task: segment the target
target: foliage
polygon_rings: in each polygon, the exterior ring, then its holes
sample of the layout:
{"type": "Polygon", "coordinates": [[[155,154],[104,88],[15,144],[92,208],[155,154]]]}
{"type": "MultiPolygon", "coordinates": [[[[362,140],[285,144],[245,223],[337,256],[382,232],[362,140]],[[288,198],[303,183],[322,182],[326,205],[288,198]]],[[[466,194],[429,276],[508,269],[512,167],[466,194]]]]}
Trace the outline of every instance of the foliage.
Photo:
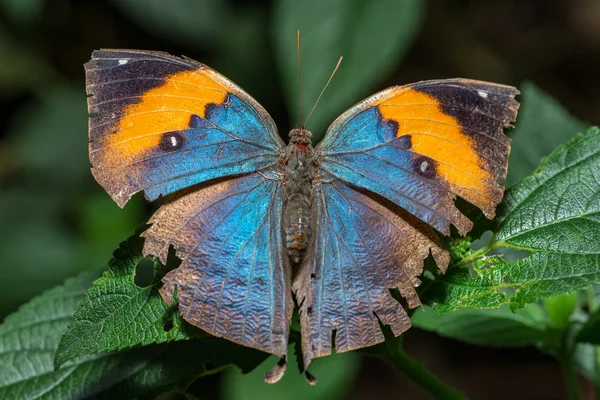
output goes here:
{"type": "Polygon", "coordinates": [[[525,81],[520,87],[522,94],[520,98],[522,104],[514,130],[509,133],[512,138],[507,184],[512,185],[533,171],[537,166],[542,158],[547,155],[558,146],[564,143],[575,135],[575,133],[583,131],[589,125],[580,121],[570,114],[554,99],[530,81],[525,81]]]}
{"type": "Polygon", "coordinates": [[[0,264],[11,267],[3,271],[0,287],[4,295],[0,310],[2,315],[44,290],[85,269],[96,268],[106,262],[115,246],[143,222],[138,201],[123,211],[95,185],[89,172],[86,131],[87,119],[85,95],[81,87],[65,84],[41,89],[36,98],[26,102],[13,117],[10,129],[11,144],[6,157],[0,157],[0,170],[7,169],[11,180],[2,186],[0,201],[0,220],[10,233],[1,238],[7,250],[0,252],[0,264]],[[65,221],[77,221],[70,227],[65,221]]]}
{"type": "MultiPolygon", "coordinates": [[[[493,238],[488,245],[477,251],[466,249],[467,240],[460,241],[453,249],[454,263],[446,274],[427,281],[421,290],[421,299],[435,308],[426,312],[418,312],[414,317],[415,325],[447,336],[482,345],[499,346],[517,346],[534,345],[571,363],[574,355],[574,342],[565,347],[566,332],[570,327],[570,317],[575,307],[574,291],[588,288],[600,281],[595,243],[588,243],[584,238],[600,236],[600,225],[597,220],[600,186],[594,174],[600,157],[600,129],[591,127],[586,133],[577,135],[568,143],[560,147],[544,160],[536,173],[524,179],[508,191],[498,216],[493,238]],[[502,258],[501,254],[486,256],[489,251],[506,246],[524,249],[532,253],[525,258],[511,262],[502,258]],[[463,307],[474,308],[438,316],[435,311],[452,311],[463,307]],[[546,300],[545,311],[535,302],[556,295],[567,294],[546,300]],[[511,306],[489,311],[483,310],[497,308],[503,304],[511,306]],[[515,289],[511,296],[505,289],[515,289]],[[577,196],[569,200],[564,197],[577,196]]],[[[166,306],[157,293],[156,286],[168,268],[155,261],[153,278],[149,285],[140,288],[134,282],[135,268],[141,257],[141,241],[135,236],[122,245],[109,265],[109,269],[88,291],[58,348],[56,359],[57,366],[75,357],[136,346],[190,338],[189,331],[173,310],[166,306]],[[166,331],[162,328],[170,319],[174,326],[166,331]]],[[[594,317],[586,327],[593,326],[594,317]]]]}
{"type": "Polygon", "coordinates": [[[458,310],[454,313],[445,313],[439,314],[434,310],[427,306],[415,313],[412,318],[413,324],[422,329],[436,332],[440,335],[457,339],[482,346],[501,347],[518,347],[534,345],[540,342],[553,341],[557,335],[543,309],[536,304],[530,304],[515,312],[505,305],[496,310],[490,310],[470,309],[458,310]]]}
{"type": "Polygon", "coordinates": [[[459,267],[472,261],[477,274],[475,278],[467,268],[450,268],[447,274],[430,282],[422,289],[421,297],[439,311],[450,311],[460,307],[495,308],[507,302],[514,309],[543,298],[585,288],[600,282],[600,242],[586,239],[600,237],[600,180],[598,166],[600,162],[600,128],[591,128],[584,134],[579,134],[565,145],[561,146],[545,159],[534,175],[527,177],[507,191],[496,221],[497,225],[491,242],[484,248],[467,256],[454,265],[459,267]],[[488,251],[502,247],[509,247],[532,252],[529,256],[514,262],[508,262],[499,255],[485,256],[488,251]],[[516,292],[507,294],[507,288],[516,292]]]}
{"type": "Polygon", "coordinates": [[[0,399],[25,399],[40,398],[44,399],[125,398],[153,395],[178,388],[185,388],[196,377],[213,372],[232,362],[236,363],[245,371],[252,369],[257,363],[264,360],[264,356],[259,353],[213,337],[170,344],[143,347],[116,353],[102,353],[77,359],[64,365],[61,369],[55,371],[53,357],[56,347],[79,302],[84,296],[86,289],[99,274],[88,272],[74,278],[34,299],[6,319],[0,329],[0,399]]]}
{"type": "MultiPolygon", "coordinates": [[[[450,338],[482,346],[505,347],[535,346],[562,362],[568,382],[575,382],[574,369],[600,387],[600,310],[596,292],[600,277],[600,131],[571,116],[558,102],[528,81],[521,85],[523,105],[514,131],[508,180],[510,187],[494,221],[477,219],[473,237],[448,239],[453,264],[445,275],[425,274],[419,292],[426,306],[413,314],[413,325],[450,338]],[[493,238],[477,251],[472,245],[487,228],[493,238]]],[[[278,385],[265,387],[259,377],[276,362],[265,354],[203,334],[183,321],[173,307],[167,307],[156,291],[164,274],[178,264],[172,256],[165,266],[153,259],[148,283],[142,283],[141,239],[135,235],[121,245],[103,274],[86,272],[37,297],[6,318],[0,326],[0,398],[150,398],[172,391],[184,393],[195,380],[236,364],[247,376],[230,367],[224,375],[222,391],[226,399],[296,397],[341,398],[355,379],[360,361],[358,352],[316,360],[312,371],[321,381],[315,390],[295,370],[294,351],[290,351],[289,371],[278,385]]],[[[0,174],[14,178],[2,187],[0,218],[11,231],[3,240],[0,265],[6,265],[1,288],[7,299],[0,313],[81,270],[104,263],[109,250],[142,223],[143,205],[136,199],[122,211],[91,181],[87,159],[85,96],[81,82],[69,82],[36,52],[19,44],[23,38],[10,37],[0,25],[0,87],[3,96],[31,92],[9,122],[7,141],[0,143],[0,174]]],[[[341,54],[345,59],[309,125],[318,140],[324,134],[327,124],[350,104],[375,90],[404,57],[420,29],[425,3],[415,0],[369,2],[349,0],[335,2],[278,0],[273,13],[220,2],[179,0],[173,4],[157,1],[113,1],[114,7],[124,18],[150,31],[155,39],[163,38],[193,51],[200,43],[212,56],[211,64],[261,100],[276,105],[281,96],[277,89],[255,78],[260,71],[279,72],[292,124],[299,120],[295,30],[302,30],[303,110],[305,118],[341,54]]],[[[402,351],[401,338],[362,352],[385,359],[438,398],[463,398],[402,351]]],[[[44,0],[1,0],[0,5],[10,21],[32,31],[40,24],[44,0]]],[[[295,321],[291,338],[296,342],[299,332],[295,321]]],[[[571,385],[571,396],[576,397],[577,388],[571,385]]]]}
{"type": "MultiPolygon", "coordinates": [[[[301,55],[303,66],[303,98],[302,105],[305,119],[341,55],[345,58],[331,84],[321,109],[315,112],[308,127],[313,133],[314,140],[320,140],[333,119],[358,100],[368,95],[379,84],[406,53],[420,26],[424,3],[418,0],[389,0],[377,1],[345,0],[340,2],[280,0],[275,11],[275,28],[273,32],[282,79],[286,82],[297,82],[297,59],[295,43],[297,29],[302,33],[301,55]]],[[[298,121],[298,85],[288,84],[286,88],[288,108],[292,111],[293,123],[298,121]]]]}
{"type": "Polygon", "coordinates": [[[151,282],[141,287],[135,284],[136,266],[143,260],[142,253],[143,240],[138,236],[134,236],[122,244],[109,264],[109,269],[93,284],[80,304],[59,345],[56,353],[55,364],[57,368],[68,361],[83,355],[105,352],[154,343],[160,343],[192,337],[182,331],[182,322],[175,308],[167,306],[158,293],[158,285],[168,269],[157,260],[153,261],[153,268],[151,282]]]}
{"type": "MultiPolygon", "coordinates": [[[[359,366],[359,353],[336,354],[325,358],[316,359],[311,367],[311,372],[319,381],[315,387],[309,386],[303,376],[295,371],[290,371],[275,385],[264,386],[261,378],[277,360],[273,356],[255,370],[245,376],[234,370],[228,370],[222,383],[222,392],[225,400],[252,400],[257,398],[255,394],[260,393],[260,399],[276,399],[303,400],[308,398],[316,400],[333,400],[343,398],[350,388],[359,366]]],[[[289,352],[290,356],[289,365],[292,366],[296,365],[296,357],[291,346],[289,352]]]]}
{"type": "Polygon", "coordinates": [[[130,0],[126,1],[114,0],[114,5],[121,9],[126,16],[136,23],[153,32],[160,37],[165,37],[175,41],[188,41],[192,43],[199,41],[204,41],[208,42],[214,39],[219,26],[218,21],[227,10],[222,2],[207,0],[174,0],[167,2],[160,0],[130,0]]]}

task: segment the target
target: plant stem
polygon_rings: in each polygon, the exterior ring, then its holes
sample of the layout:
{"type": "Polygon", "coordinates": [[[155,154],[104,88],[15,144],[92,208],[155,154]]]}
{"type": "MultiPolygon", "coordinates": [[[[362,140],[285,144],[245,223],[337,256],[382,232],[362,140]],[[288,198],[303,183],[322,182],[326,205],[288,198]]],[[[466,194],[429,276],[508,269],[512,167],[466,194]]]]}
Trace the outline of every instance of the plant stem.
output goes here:
{"type": "Polygon", "coordinates": [[[575,370],[573,357],[575,348],[575,344],[572,336],[573,332],[571,329],[564,330],[559,351],[559,357],[568,394],[570,400],[580,400],[580,393],[577,374],[575,370]]]}
{"type": "Polygon", "coordinates": [[[561,359],[561,364],[568,393],[569,399],[574,400],[579,400],[580,398],[578,382],[576,373],[573,366],[572,357],[568,356],[561,359]]]}
{"type": "Polygon", "coordinates": [[[594,346],[595,358],[595,376],[596,374],[593,384],[594,382],[595,399],[600,400],[600,351],[598,347],[599,346],[594,346]]]}
{"type": "Polygon", "coordinates": [[[424,366],[413,359],[399,346],[392,344],[388,346],[389,355],[387,358],[390,363],[395,366],[398,370],[406,375],[437,399],[448,400],[464,400],[468,399],[464,395],[448,385],[428,371],[424,366]]]}
{"type": "Polygon", "coordinates": [[[587,304],[588,302],[589,312],[590,314],[595,312],[596,311],[598,306],[597,303],[596,298],[595,287],[593,286],[586,290],[587,304]]]}
{"type": "Polygon", "coordinates": [[[475,251],[455,264],[454,267],[460,267],[466,265],[475,260],[483,256],[487,253],[492,250],[492,245],[488,245],[476,251],[475,251]]]}

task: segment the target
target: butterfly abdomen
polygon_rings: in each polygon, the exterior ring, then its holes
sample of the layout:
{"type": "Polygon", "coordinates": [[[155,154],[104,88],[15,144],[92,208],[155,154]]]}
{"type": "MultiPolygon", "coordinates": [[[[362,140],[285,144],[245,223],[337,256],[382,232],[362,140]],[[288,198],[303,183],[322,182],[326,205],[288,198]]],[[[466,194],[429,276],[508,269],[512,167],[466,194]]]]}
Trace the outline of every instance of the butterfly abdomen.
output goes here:
{"type": "Polygon", "coordinates": [[[286,237],[286,247],[288,251],[288,255],[293,263],[299,263],[308,245],[311,234],[312,173],[312,148],[310,144],[298,143],[292,137],[292,143],[289,144],[286,154],[285,190],[284,219],[284,226],[286,237]]]}

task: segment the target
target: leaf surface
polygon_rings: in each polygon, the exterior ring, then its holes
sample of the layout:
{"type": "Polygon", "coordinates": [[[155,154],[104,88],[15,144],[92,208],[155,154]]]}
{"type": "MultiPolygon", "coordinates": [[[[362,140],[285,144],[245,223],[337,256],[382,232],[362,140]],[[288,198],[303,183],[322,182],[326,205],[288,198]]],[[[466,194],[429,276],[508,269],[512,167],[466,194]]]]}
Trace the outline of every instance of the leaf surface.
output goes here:
{"type": "Polygon", "coordinates": [[[571,141],[555,150],[552,154],[543,160],[537,172],[521,181],[509,189],[499,209],[496,229],[491,242],[480,255],[495,248],[496,254],[478,258],[471,252],[444,276],[429,281],[422,290],[423,299],[439,311],[451,311],[459,307],[484,308],[496,308],[502,304],[510,304],[513,310],[540,299],[586,288],[600,282],[600,241],[593,239],[600,237],[600,128],[591,128],[584,133],[576,135],[571,141]],[[530,252],[529,256],[511,263],[501,257],[503,247],[514,248],[530,252]],[[472,265],[474,272],[464,267],[469,259],[477,259],[472,265]]]}
{"type": "Polygon", "coordinates": [[[494,347],[517,347],[534,345],[540,342],[548,342],[553,341],[557,338],[556,331],[551,329],[550,322],[540,307],[535,304],[531,304],[515,312],[511,311],[509,307],[503,306],[496,310],[459,309],[452,313],[438,313],[429,307],[416,311],[412,318],[413,325],[424,330],[433,331],[442,336],[451,338],[478,345],[494,347]]]}
{"type": "Polygon", "coordinates": [[[135,346],[185,339],[201,332],[184,324],[175,307],[170,307],[163,301],[158,292],[158,286],[168,269],[157,260],[153,260],[153,271],[150,284],[144,287],[137,286],[134,281],[137,265],[143,259],[142,252],[143,240],[136,235],[121,244],[120,248],[114,253],[114,257],[109,263],[109,268],[93,285],[86,293],[78,307],[57,349],[55,362],[57,367],[70,360],[84,355],[117,350],[135,346]]]}
{"type": "Polygon", "coordinates": [[[589,125],[577,119],[561,106],[558,101],[554,99],[530,81],[525,81],[520,87],[522,94],[520,98],[522,104],[514,130],[508,132],[512,139],[507,180],[507,185],[512,185],[522,178],[532,173],[543,157],[547,155],[557,147],[570,139],[578,132],[584,131],[589,125]]]}
{"type": "Polygon", "coordinates": [[[63,332],[69,323],[78,304],[98,274],[89,272],[76,277],[32,300],[6,319],[0,326],[0,398],[13,400],[28,399],[78,399],[151,398],[168,390],[183,389],[199,376],[212,373],[230,364],[236,364],[246,373],[267,358],[265,354],[213,337],[138,348],[132,350],[87,356],[68,362],[60,370],[54,371],[54,353],[63,332]]]}

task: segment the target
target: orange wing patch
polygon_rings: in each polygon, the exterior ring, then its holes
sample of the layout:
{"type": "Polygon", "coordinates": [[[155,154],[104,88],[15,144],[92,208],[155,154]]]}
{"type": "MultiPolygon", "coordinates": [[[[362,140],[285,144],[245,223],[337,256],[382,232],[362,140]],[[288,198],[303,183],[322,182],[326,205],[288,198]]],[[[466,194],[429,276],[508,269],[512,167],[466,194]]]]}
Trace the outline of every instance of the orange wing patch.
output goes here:
{"type": "Polygon", "coordinates": [[[411,151],[428,157],[436,162],[436,174],[450,185],[466,199],[483,208],[490,203],[491,190],[496,184],[491,173],[487,170],[477,151],[472,138],[462,132],[462,127],[457,119],[443,112],[438,100],[432,96],[409,88],[402,88],[398,94],[387,99],[379,104],[379,110],[384,119],[396,121],[398,125],[396,136],[411,135],[411,151]]]}
{"type": "Polygon", "coordinates": [[[224,102],[228,91],[209,76],[209,71],[182,71],[167,77],[162,85],[149,90],[142,95],[139,103],[133,104],[126,107],[122,117],[114,127],[114,133],[105,136],[101,147],[110,147],[111,151],[105,153],[104,164],[113,166],[126,165],[137,160],[154,148],[159,145],[162,133],[188,129],[191,115],[205,116],[205,109],[207,104],[220,104],[224,102]]]}

